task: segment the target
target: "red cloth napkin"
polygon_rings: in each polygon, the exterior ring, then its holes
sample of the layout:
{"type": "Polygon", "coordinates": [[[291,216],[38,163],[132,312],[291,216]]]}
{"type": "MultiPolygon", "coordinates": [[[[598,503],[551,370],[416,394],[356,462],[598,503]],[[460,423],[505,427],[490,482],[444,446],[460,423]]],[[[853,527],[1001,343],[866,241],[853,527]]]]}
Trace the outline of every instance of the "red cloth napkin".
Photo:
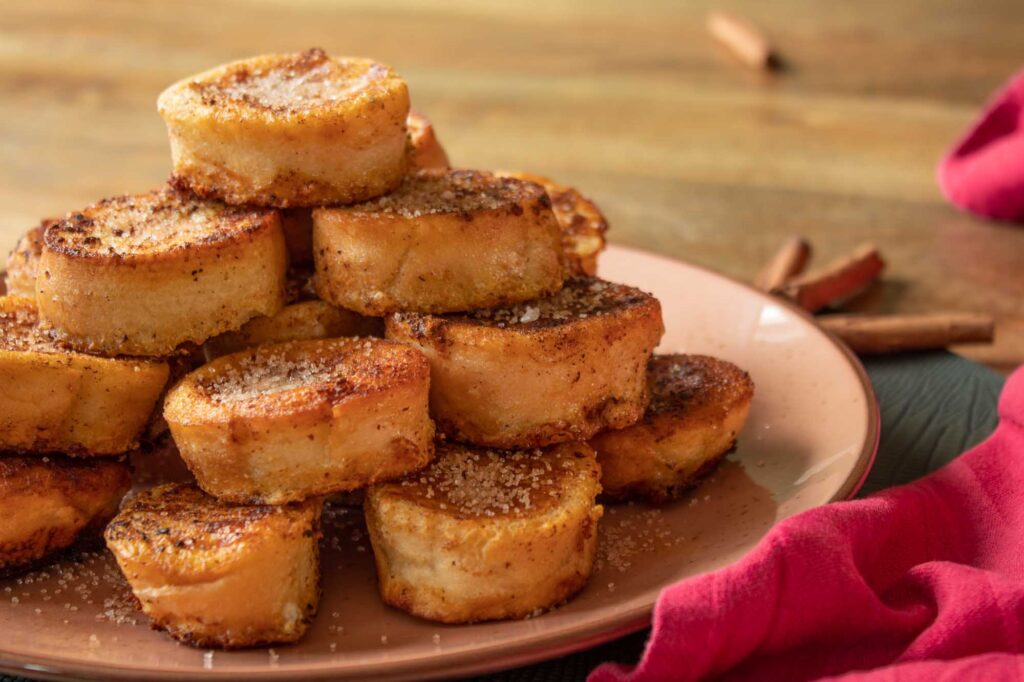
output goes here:
{"type": "Polygon", "coordinates": [[[1024,220],[1024,70],[1015,76],[995,97],[987,106],[981,116],[941,162],[938,171],[939,184],[948,199],[962,209],[987,217],[1005,220],[1024,220]]]}
{"type": "Polygon", "coordinates": [[[651,638],[641,662],[634,668],[605,663],[590,674],[590,682],[637,680],[696,680],[710,677],[737,680],[807,680],[847,674],[849,680],[1024,680],[1024,640],[1024,367],[1008,379],[1000,400],[1000,425],[989,439],[926,478],[864,499],[830,504],[790,518],[775,526],[750,554],[726,569],[688,579],[664,590],[655,607],[651,638]]]}

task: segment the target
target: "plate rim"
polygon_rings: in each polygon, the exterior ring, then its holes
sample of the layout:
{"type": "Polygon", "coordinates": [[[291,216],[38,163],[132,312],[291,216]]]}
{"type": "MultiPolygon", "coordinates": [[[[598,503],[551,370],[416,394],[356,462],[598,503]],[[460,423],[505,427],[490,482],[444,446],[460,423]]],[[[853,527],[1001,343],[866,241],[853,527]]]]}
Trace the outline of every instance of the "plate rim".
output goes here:
{"type": "MultiPolygon", "coordinates": [[[[398,661],[381,664],[378,670],[358,672],[363,679],[408,680],[485,674],[532,664],[584,650],[639,631],[650,625],[657,596],[652,601],[634,606],[614,617],[556,635],[535,635],[524,638],[512,645],[496,643],[486,644],[439,657],[437,665],[428,670],[416,669],[425,662],[398,661]]],[[[692,269],[719,281],[738,286],[754,296],[785,308],[812,328],[837,350],[854,372],[865,396],[867,415],[867,435],[855,464],[843,484],[825,504],[852,498],[862,487],[875,461],[880,437],[880,407],[869,377],[861,361],[846,344],[817,324],[812,315],[792,302],[765,292],[748,283],[729,276],[708,267],[644,249],[611,242],[607,248],[692,269]]],[[[21,676],[28,674],[44,679],[182,680],[197,678],[191,672],[151,666],[135,667],[100,662],[83,663],[76,659],[42,656],[24,657],[5,650],[0,643],[0,672],[21,676]]],[[[250,682],[255,678],[269,680],[332,679],[340,672],[337,667],[326,665],[293,670],[269,668],[265,671],[228,671],[215,668],[203,671],[200,677],[250,682]]]]}

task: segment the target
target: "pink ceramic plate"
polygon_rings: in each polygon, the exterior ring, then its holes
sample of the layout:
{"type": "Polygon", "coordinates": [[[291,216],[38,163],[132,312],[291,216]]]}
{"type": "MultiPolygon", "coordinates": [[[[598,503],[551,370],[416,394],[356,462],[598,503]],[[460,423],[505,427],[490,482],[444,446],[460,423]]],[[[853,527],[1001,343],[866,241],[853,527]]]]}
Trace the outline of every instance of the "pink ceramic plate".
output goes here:
{"type": "Polygon", "coordinates": [[[239,680],[445,677],[523,665],[594,645],[644,627],[660,589],[681,578],[723,566],[742,556],[777,520],[854,493],[870,466],[878,438],[877,404],[858,361],[790,306],[710,271],[643,252],[613,246],[601,261],[601,276],[647,289],[662,301],[667,332],[660,350],[709,353],[732,361],[749,371],[757,386],[750,418],[736,449],[712,479],[688,497],[661,509],[629,505],[610,508],[602,523],[602,550],[598,569],[586,589],[566,606],[531,620],[463,626],[444,626],[419,620],[384,606],[377,598],[371,557],[357,509],[333,515],[323,562],[324,596],[314,628],[299,645],[230,653],[190,649],[149,628],[127,603],[125,588],[107,553],[97,553],[80,565],[67,561],[27,577],[0,581],[0,669],[35,677],[181,680],[200,676],[239,680]]]}

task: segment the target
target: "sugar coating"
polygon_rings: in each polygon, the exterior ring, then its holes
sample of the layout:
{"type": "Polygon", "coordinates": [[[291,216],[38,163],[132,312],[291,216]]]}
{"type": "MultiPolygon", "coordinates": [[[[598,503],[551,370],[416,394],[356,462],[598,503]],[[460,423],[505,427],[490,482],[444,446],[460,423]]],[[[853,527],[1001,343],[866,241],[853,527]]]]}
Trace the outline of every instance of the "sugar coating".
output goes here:
{"type": "Polygon", "coordinates": [[[578,467],[572,454],[548,452],[539,449],[510,451],[478,448],[454,444],[438,444],[436,460],[426,469],[407,478],[397,485],[405,496],[416,498],[421,503],[465,517],[519,516],[540,511],[555,505],[565,492],[566,481],[575,478],[586,479],[586,470],[578,467]]]}
{"type": "Polygon", "coordinates": [[[376,339],[347,339],[318,343],[286,343],[259,347],[229,356],[205,366],[196,377],[197,389],[214,403],[251,403],[268,397],[300,392],[314,392],[321,395],[338,398],[401,379],[409,369],[406,360],[411,349],[376,339]]]}
{"type": "Polygon", "coordinates": [[[341,368],[327,359],[316,359],[295,361],[265,353],[256,353],[240,364],[227,367],[204,378],[200,385],[214,402],[242,402],[273,393],[281,393],[309,386],[330,382],[342,378],[341,368]]]}
{"type": "Polygon", "coordinates": [[[264,521],[276,520],[281,523],[312,524],[313,516],[308,505],[239,505],[222,502],[204,493],[192,484],[167,484],[148,489],[137,494],[125,503],[120,514],[107,527],[107,541],[143,542],[155,554],[167,554],[209,551],[229,547],[241,547],[240,543],[251,537],[258,537],[265,527],[264,521]]]}
{"type": "Polygon", "coordinates": [[[707,356],[691,355],[662,355],[653,357],[648,364],[647,376],[651,394],[651,400],[647,412],[648,416],[695,409],[700,406],[719,401],[725,396],[752,391],[752,383],[748,374],[730,363],[707,356]]]}
{"type": "Polygon", "coordinates": [[[529,326],[550,326],[595,316],[614,314],[631,307],[654,301],[651,296],[635,288],[594,278],[578,277],[567,281],[560,291],[550,296],[501,308],[474,311],[463,316],[454,316],[470,321],[491,326],[504,327],[529,326]]]}
{"type": "Polygon", "coordinates": [[[346,58],[331,58],[322,49],[314,48],[304,52],[272,58],[259,58],[230,65],[214,79],[195,79],[188,85],[208,107],[226,103],[241,104],[278,113],[290,113],[307,111],[335,103],[348,101],[360,96],[372,97],[375,85],[396,77],[389,67],[369,60],[346,58]]]}
{"type": "Polygon", "coordinates": [[[163,189],[145,194],[105,199],[82,211],[72,213],[46,230],[45,241],[48,247],[67,253],[125,256],[163,252],[226,240],[240,233],[256,230],[272,217],[273,211],[229,206],[219,202],[203,200],[168,189],[163,189]]]}
{"type": "Polygon", "coordinates": [[[359,214],[389,214],[412,219],[426,215],[445,214],[455,214],[467,220],[472,219],[472,214],[481,211],[507,210],[516,215],[521,215],[524,210],[523,203],[538,202],[546,208],[551,205],[542,187],[512,178],[503,178],[487,172],[468,170],[429,169],[416,171],[407,175],[401,186],[390,194],[343,209],[347,212],[359,214]]]}
{"type": "Polygon", "coordinates": [[[61,348],[46,331],[40,328],[38,312],[36,308],[28,303],[22,304],[10,301],[0,309],[0,349],[9,351],[24,352],[55,353],[63,352],[61,348]]]}

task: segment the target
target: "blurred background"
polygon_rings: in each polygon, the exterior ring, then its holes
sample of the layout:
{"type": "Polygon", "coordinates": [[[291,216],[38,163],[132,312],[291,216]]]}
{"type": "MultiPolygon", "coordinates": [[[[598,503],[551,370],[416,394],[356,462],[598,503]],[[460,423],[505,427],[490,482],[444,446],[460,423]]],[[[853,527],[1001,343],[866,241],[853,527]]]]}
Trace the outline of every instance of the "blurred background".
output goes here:
{"type": "Polygon", "coordinates": [[[261,53],[321,46],[330,53],[368,56],[393,65],[409,82],[415,107],[430,116],[455,166],[533,171],[577,187],[597,201],[609,217],[611,241],[662,252],[749,280],[791,233],[805,234],[815,245],[817,262],[845,252],[865,241],[876,241],[890,265],[882,284],[852,307],[877,312],[979,310],[997,315],[997,343],[963,351],[1004,372],[1024,360],[1024,229],[970,218],[944,203],[935,181],[935,165],[992,92],[1024,63],[1024,3],[1019,0],[923,0],[843,2],[772,0],[614,2],[610,0],[486,3],[469,0],[438,1],[56,2],[0,2],[0,248],[5,252],[38,219],[84,206],[104,196],[142,191],[163,182],[171,168],[165,131],[155,108],[156,96],[169,83],[222,62],[261,53]],[[760,25],[781,53],[787,67],[776,74],[747,69],[710,38],[704,20],[712,8],[732,10],[760,25]]]}

